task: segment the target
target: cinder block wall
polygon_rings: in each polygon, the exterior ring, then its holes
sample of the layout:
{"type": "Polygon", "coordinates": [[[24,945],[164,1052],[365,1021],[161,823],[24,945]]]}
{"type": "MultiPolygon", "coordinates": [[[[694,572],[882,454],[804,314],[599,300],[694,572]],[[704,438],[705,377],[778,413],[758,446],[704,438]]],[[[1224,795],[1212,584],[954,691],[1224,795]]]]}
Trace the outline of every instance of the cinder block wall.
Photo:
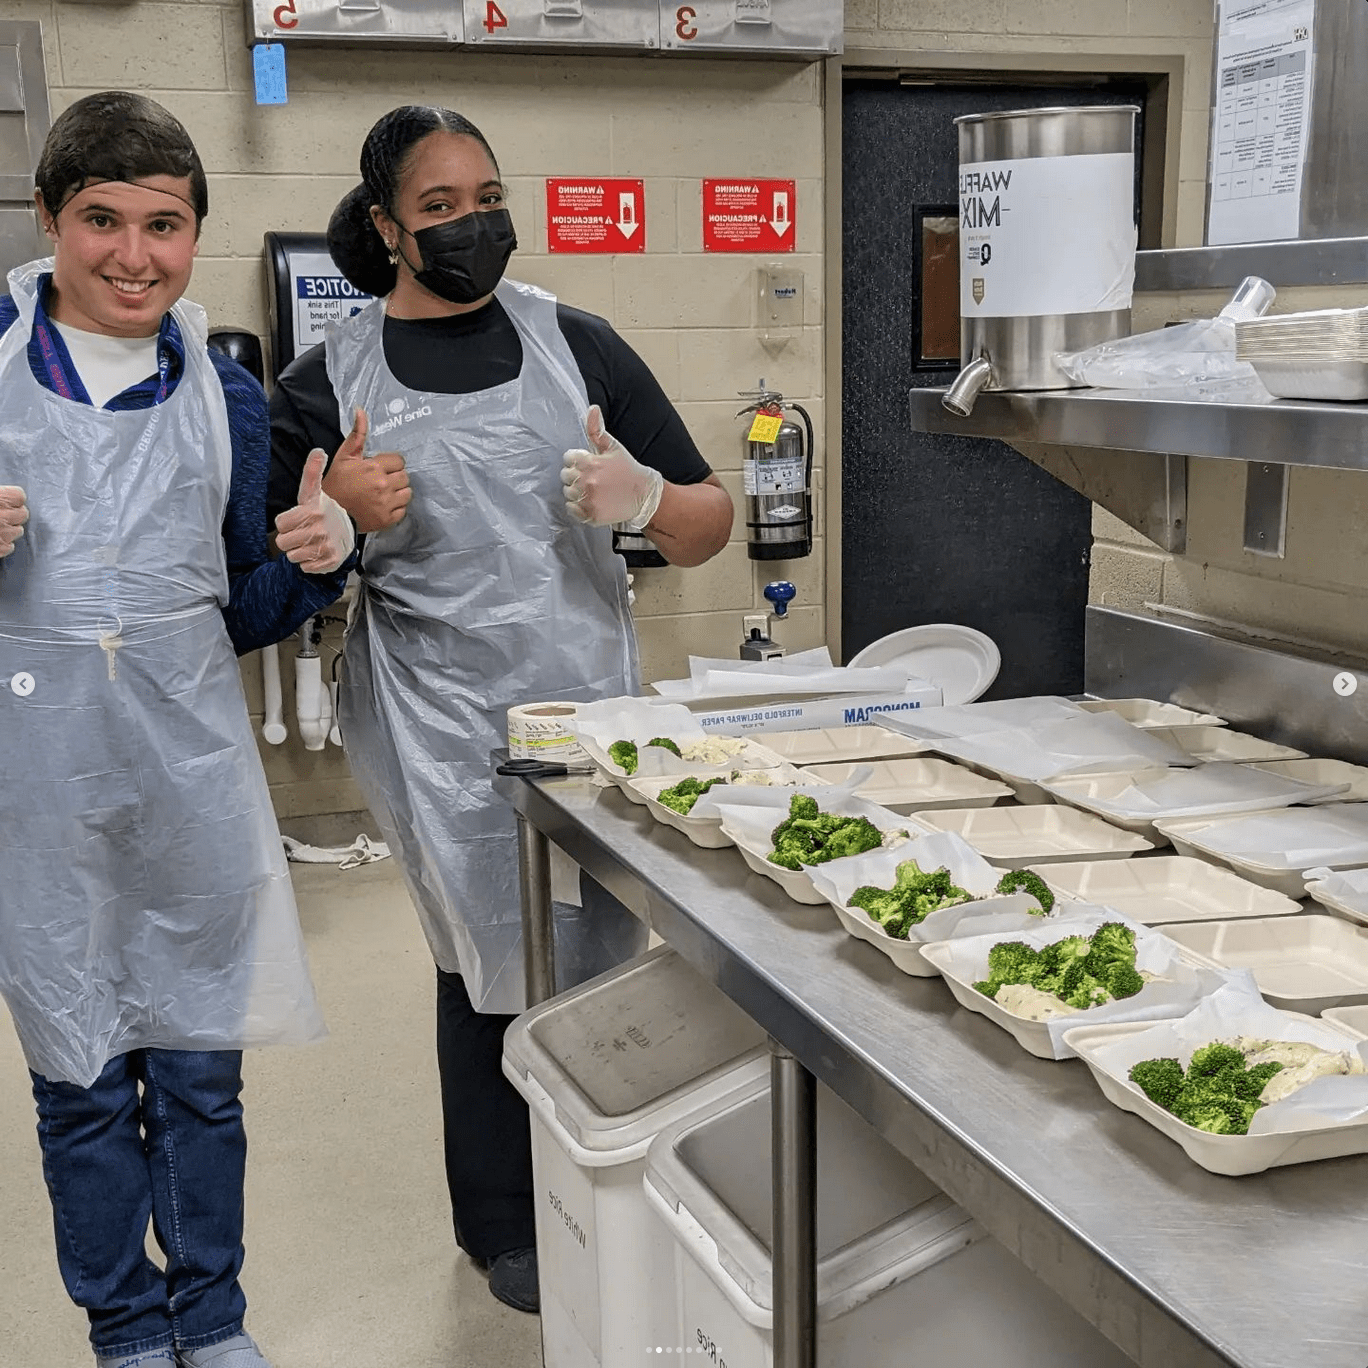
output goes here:
{"type": "MultiPolygon", "coordinates": [[[[261,234],[267,229],[321,231],[339,197],[356,183],[359,146],[372,121],[395,104],[423,102],[446,104],[471,117],[489,137],[508,183],[521,245],[509,271],[613,322],[650,364],[740,509],[742,436],[736,393],[764,377],[810,408],[819,434],[823,427],[823,116],[820,66],[773,62],[500,55],[288,48],[289,105],[256,106],[241,0],[98,4],[4,0],[0,17],[42,20],[53,114],[84,93],[114,87],[143,90],[177,113],[195,138],[210,178],[211,208],[191,289],[216,325],[240,325],[264,335],[267,321],[261,234]],[[762,349],[753,325],[755,267],[767,258],[702,253],[700,177],[757,175],[797,179],[797,251],[786,260],[805,272],[804,328],[776,361],[762,349]],[[646,179],[647,254],[633,257],[552,257],[547,253],[544,176],[619,175],[646,179]]],[[[742,613],[764,604],[759,591],[770,578],[791,578],[800,591],[784,639],[796,649],[825,641],[824,542],[802,562],[759,564],[747,559],[740,517],[732,544],[706,568],[638,572],[636,610],[646,679],[680,675],[688,654],[727,655],[739,644],[742,613]]],[[[361,807],[339,750],[308,754],[293,736],[285,746],[263,750],[279,813],[289,819],[361,807]]],[[[243,672],[253,712],[261,709],[259,662],[249,657],[243,672]]],[[[283,646],[288,714],[293,645],[283,646]]],[[[824,531],[819,493],[818,536],[824,531]]]]}

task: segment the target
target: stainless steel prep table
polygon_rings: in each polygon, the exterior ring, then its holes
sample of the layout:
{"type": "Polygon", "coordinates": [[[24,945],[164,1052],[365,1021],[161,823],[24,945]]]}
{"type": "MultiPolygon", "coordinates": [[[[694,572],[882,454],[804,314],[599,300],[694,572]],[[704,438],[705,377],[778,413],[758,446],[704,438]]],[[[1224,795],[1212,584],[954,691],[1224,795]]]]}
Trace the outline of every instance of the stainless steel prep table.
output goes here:
{"type": "MultiPolygon", "coordinates": [[[[845,934],[829,909],[796,905],[772,882],[750,872],[734,850],[702,850],[612,790],[573,776],[536,780],[496,777],[496,789],[520,814],[524,860],[545,860],[542,837],[561,847],[947,1192],[1036,1273],[1144,1368],[1237,1364],[1244,1368],[1368,1368],[1368,1157],[1330,1161],[1235,1179],[1206,1174],[1155,1129],[1106,1102],[1082,1063],[1036,1060],[983,1017],[960,1008],[939,980],[907,977],[871,947],[845,934]]],[[[804,1315],[808,1309],[776,1306],[776,1334],[785,1315],[804,1315]]],[[[777,1274],[776,1304],[785,1293],[777,1274]]]]}

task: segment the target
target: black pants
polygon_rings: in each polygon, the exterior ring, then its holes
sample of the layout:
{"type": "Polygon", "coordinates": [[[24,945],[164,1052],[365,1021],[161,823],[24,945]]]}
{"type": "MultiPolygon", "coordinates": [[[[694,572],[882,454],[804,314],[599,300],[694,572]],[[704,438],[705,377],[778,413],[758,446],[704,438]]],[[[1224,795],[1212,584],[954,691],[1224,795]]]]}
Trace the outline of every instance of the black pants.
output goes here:
{"type": "Polygon", "coordinates": [[[472,1258],[489,1259],[507,1251],[536,1245],[529,1118],[527,1105],[502,1072],[503,1038],[513,1016],[477,1013],[472,1007],[462,976],[438,969],[437,1050],[444,1123],[446,1173],[451,1199],[456,1242],[472,1258]]]}

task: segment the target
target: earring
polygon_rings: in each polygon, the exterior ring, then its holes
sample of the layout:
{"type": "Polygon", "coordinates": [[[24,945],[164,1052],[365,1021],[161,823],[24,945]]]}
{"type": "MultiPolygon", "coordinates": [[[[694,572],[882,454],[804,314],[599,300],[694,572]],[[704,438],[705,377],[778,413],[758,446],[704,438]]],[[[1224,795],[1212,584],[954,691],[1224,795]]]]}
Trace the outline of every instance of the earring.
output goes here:
{"type": "Polygon", "coordinates": [[[396,245],[389,244],[388,260],[391,265],[397,266],[399,259],[396,245]]]}

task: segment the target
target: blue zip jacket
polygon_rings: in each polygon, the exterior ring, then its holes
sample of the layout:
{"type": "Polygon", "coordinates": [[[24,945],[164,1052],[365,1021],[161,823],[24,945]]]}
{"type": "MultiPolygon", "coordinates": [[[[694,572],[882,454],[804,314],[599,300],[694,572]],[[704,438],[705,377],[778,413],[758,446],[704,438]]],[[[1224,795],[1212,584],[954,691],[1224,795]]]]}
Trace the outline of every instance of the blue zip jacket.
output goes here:
{"type": "MultiPolygon", "coordinates": [[[[355,555],[332,575],[308,575],[283,556],[272,560],[268,548],[267,489],[270,460],[269,416],[266,395],[257,380],[237,363],[211,348],[208,353],[223,389],[231,434],[232,468],[229,496],[222,529],[229,580],[229,600],[222,610],[231,642],[239,656],[285,638],[341,595],[355,555]]],[[[46,309],[51,283],[51,275],[42,277],[27,356],[34,378],[50,391],[86,404],[92,403],[59,331],[50,324],[46,309]]],[[[109,412],[147,409],[169,397],[184,372],[185,342],[169,312],[160,325],[158,374],[122,392],[104,405],[109,412]]],[[[19,310],[11,297],[0,297],[0,335],[16,322],[19,310]]]]}

